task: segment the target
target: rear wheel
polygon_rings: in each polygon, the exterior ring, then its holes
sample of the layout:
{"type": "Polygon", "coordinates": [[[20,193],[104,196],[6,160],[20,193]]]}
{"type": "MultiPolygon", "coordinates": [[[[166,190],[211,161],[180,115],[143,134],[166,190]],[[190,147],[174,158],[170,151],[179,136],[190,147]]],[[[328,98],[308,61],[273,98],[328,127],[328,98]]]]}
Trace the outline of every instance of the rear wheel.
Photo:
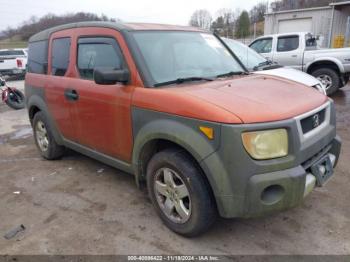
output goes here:
{"type": "Polygon", "coordinates": [[[319,68],[321,69],[317,69],[311,73],[314,77],[315,77],[324,85],[327,95],[330,95],[334,93],[338,90],[340,83],[340,78],[338,74],[334,69],[328,68],[319,68]]]}
{"type": "Polygon", "coordinates": [[[186,152],[176,149],[169,149],[158,153],[151,159],[147,169],[147,182],[149,194],[153,204],[158,214],[163,221],[165,225],[175,232],[188,237],[194,236],[204,232],[214,223],[217,214],[215,202],[207,182],[203,177],[201,170],[186,152]]]}
{"type": "Polygon", "coordinates": [[[39,112],[35,114],[33,121],[33,127],[35,142],[41,154],[45,159],[52,160],[60,158],[63,155],[64,151],[64,147],[57,144],[54,138],[51,130],[48,124],[48,122],[45,116],[42,112],[39,112]]]}

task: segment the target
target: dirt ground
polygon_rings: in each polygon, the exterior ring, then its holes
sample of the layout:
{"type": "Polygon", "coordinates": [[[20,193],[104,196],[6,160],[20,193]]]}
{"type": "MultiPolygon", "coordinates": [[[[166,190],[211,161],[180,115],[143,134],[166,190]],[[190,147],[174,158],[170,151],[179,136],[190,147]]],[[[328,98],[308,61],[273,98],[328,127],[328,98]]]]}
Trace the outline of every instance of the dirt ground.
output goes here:
{"type": "MultiPolygon", "coordinates": [[[[337,109],[338,134],[343,138],[342,154],[333,179],[323,188],[318,188],[306,198],[302,205],[294,209],[268,217],[252,219],[220,219],[209,232],[195,239],[186,239],[171,232],[164,226],[156,215],[146,194],[136,188],[133,177],[82,155],[71,152],[60,161],[46,161],[41,159],[35,146],[31,130],[25,110],[14,111],[0,102],[0,254],[162,254],[314,254],[350,254],[350,100],[350,85],[333,96],[337,109]],[[22,224],[26,227],[25,231],[7,241],[3,236],[6,232],[22,224]]],[[[9,84],[22,87],[24,81],[16,81],[9,84]]]]}

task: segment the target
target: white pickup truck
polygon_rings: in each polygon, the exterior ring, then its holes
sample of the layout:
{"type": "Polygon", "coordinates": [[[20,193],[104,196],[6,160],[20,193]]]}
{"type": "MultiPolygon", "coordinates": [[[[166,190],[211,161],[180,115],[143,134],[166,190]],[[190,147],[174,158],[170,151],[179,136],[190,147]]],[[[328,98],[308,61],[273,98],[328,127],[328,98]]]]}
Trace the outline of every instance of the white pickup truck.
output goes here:
{"type": "Polygon", "coordinates": [[[6,75],[11,76],[16,75],[21,76],[25,74],[26,70],[27,58],[27,54],[26,49],[1,49],[0,52],[0,76],[2,75],[6,75]]]}
{"type": "Polygon", "coordinates": [[[320,80],[326,89],[327,94],[332,94],[339,88],[345,86],[349,79],[350,71],[350,48],[326,49],[321,49],[317,47],[317,38],[310,33],[304,32],[299,32],[295,33],[288,33],[262,36],[254,40],[249,46],[269,60],[284,66],[292,67],[308,73],[320,80]]]}

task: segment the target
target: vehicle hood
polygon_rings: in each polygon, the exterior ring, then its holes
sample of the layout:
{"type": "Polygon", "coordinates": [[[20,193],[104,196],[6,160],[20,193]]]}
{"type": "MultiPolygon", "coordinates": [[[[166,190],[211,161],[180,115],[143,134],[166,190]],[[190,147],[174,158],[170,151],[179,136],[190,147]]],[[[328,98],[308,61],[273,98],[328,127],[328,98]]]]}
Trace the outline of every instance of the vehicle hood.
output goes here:
{"type": "Polygon", "coordinates": [[[190,85],[176,88],[171,92],[181,92],[186,95],[198,98],[230,112],[239,118],[244,123],[253,123],[277,121],[291,118],[312,110],[320,106],[328,100],[326,96],[313,89],[289,80],[273,76],[252,75],[236,79],[221,81],[214,81],[203,84],[190,85]]]}
{"type": "Polygon", "coordinates": [[[321,82],[314,77],[299,70],[298,70],[291,68],[286,67],[282,67],[280,68],[268,70],[263,70],[254,72],[254,74],[265,75],[275,76],[284,78],[312,87],[318,84],[322,86],[321,82]]]}

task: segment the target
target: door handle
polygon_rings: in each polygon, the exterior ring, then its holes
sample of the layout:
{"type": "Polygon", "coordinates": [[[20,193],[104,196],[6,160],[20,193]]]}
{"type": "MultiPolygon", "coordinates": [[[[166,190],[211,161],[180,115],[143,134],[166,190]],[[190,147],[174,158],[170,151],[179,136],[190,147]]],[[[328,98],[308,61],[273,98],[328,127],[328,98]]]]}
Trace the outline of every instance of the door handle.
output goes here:
{"type": "Polygon", "coordinates": [[[74,101],[78,100],[79,98],[78,92],[76,90],[72,89],[66,89],[64,92],[65,97],[69,100],[74,101]]]}
{"type": "Polygon", "coordinates": [[[297,56],[298,55],[293,55],[290,57],[296,58],[297,56]]]}

